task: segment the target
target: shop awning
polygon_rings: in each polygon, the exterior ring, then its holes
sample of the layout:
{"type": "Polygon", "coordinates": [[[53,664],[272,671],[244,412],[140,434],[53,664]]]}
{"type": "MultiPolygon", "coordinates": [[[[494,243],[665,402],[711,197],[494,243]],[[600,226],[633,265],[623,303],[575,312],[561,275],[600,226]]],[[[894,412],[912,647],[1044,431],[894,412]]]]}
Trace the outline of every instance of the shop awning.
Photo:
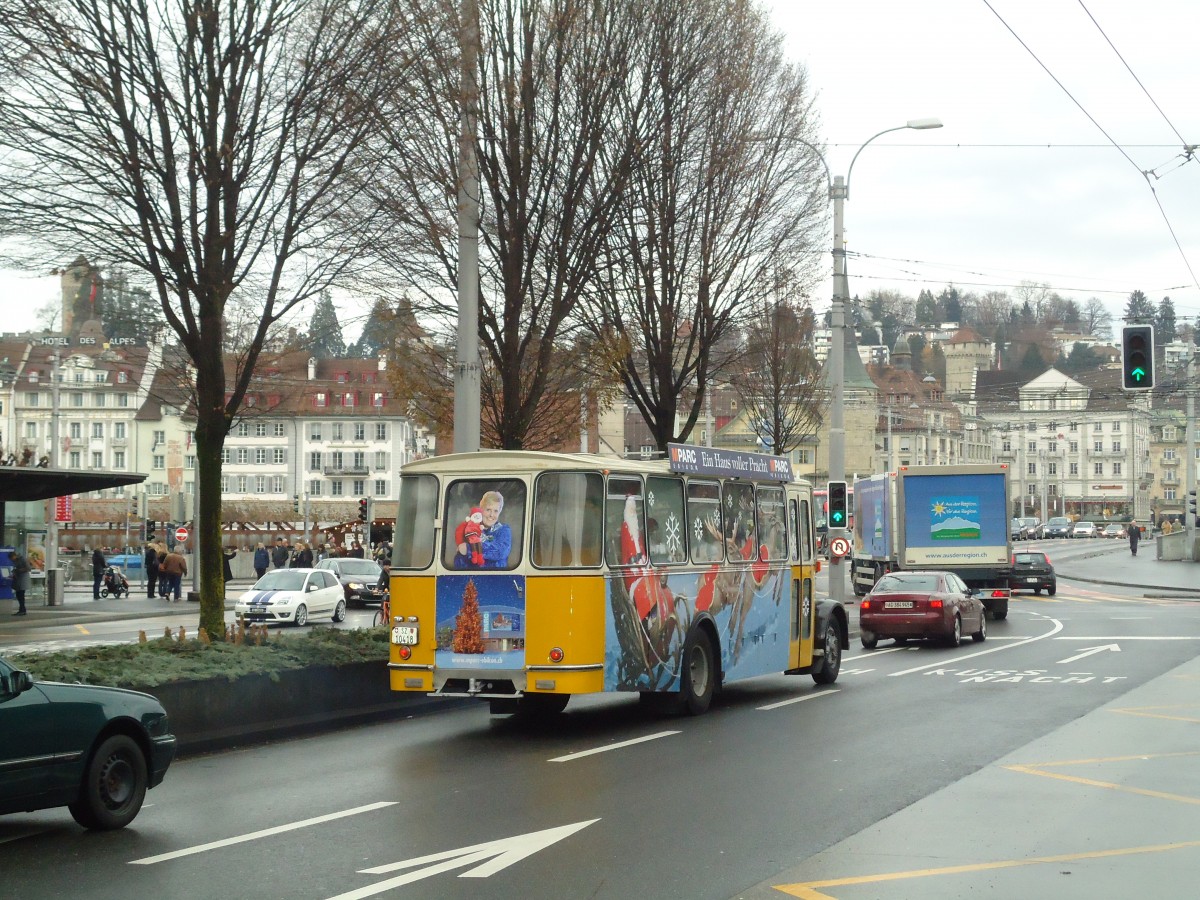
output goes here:
{"type": "Polygon", "coordinates": [[[10,466],[0,466],[0,502],[33,501],[88,492],[129,485],[139,484],[147,478],[146,474],[95,470],[74,470],[10,466]]]}

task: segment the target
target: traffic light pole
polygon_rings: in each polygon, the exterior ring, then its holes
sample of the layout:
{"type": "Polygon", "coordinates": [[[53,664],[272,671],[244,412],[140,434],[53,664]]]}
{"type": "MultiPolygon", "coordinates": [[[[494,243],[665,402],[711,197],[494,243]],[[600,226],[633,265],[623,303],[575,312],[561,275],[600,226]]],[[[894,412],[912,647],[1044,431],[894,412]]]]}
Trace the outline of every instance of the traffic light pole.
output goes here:
{"type": "Polygon", "coordinates": [[[1197,443],[1195,409],[1197,358],[1194,350],[1187,364],[1187,388],[1185,433],[1187,449],[1186,455],[1184,519],[1187,544],[1186,555],[1189,560],[1197,561],[1196,546],[1196,514],[1191,512],[1190,508],[1197,486],[1196,468],[1197,464],[1197,443]]]}

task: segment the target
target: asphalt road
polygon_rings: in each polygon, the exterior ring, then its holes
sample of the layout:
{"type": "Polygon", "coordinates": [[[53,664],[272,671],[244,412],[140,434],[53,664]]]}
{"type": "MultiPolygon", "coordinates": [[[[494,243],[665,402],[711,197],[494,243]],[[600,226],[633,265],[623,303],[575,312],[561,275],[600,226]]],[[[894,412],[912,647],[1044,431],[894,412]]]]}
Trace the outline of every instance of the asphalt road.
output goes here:
{"type": "Polygon", "coordinates": [[[1192,896],[1196,848],[1195,724],[1111,715],[1134,700],[1145,710],[1200,681],[1200,604],[1138,597],[1133,591],[1062,583],[1055,598],[1019,595],[1006,622],[990,622],[987,642],[959,647],[851,648],[836,686],[817,689],[808,678],[769,677],[727,688],[706,717],[657,719],[625,697],[574,698],[565,716],[538,728],[472,708],[176,762],[133,826],[118,834],[85,834],[61,810],[0,818],[0,866],[8,897],[335,898],[667,898],[800,897],[1125,896],[1122,878],[1157,897],[1192,896]],[[1101,797],[1107,806],[1086,803],[1118,775],[1088,771],[1069,781],[1038,776],[1037,766],[1096,760],[1134,748],[1125,757],[1163,762],[1136,790],[1101,797]],[[1185,728],[1186,748],[1157,754],[1172,732],[1158,729],[1185,728]],[[1088,856],[1127,848],[1152,833],[1155,851],[1088,856]],[[1038,853],[1064,861],[1026,866],[1038,853]]]}

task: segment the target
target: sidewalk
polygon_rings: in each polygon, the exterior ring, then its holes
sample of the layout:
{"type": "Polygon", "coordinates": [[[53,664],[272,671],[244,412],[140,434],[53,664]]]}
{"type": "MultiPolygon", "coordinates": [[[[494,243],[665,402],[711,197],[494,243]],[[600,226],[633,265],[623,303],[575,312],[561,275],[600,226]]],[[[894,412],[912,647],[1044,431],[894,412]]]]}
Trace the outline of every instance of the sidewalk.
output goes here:
{"type": "MultiPolygon", "coordinates": [[[[90,584],[81,589],[76,585],[71,585],[65,593],[63,605],[53,607],[46,605],[45,598],[27,598],[27,615],[23,617],[12,616],[16,608],[15,600],[0,603],[0,625],[5,631],[30,629],[54,625],[81,623],[101,619],[107,621],[163,616],[175,616],[198,610],[199,603],[189,603],[186,598],[190,585],[184,587],[181,602],[168,602],[158,597],[147,598],[144,586],[131,579],[129,596],[118,599],[110,597],[92,601],[90,584]]],[[[233,580],[226,585],[225,609],[231,611],[238,596],[254,584],[253,580],[233,580]]]]}
{"type": "MultiPolygon", "coordinates": [[[[1105,541],[1091,553],[1056,558],[1054,552],[1060,542],[1047,542],[1051,546],[1041,545],[1049,554],[1059,577],[1075,581],[1134,589],[1144,596],[1200,599],[1200,563],[1188,561],[1168,561],[1155,559],[1155,542],[1148,540],[1142,544],[1136,557],[1131,555],[1127,542],[1105,541]],[[1089,561],[1104,555],[1120,561],[1120,575],[1097,577],[1089,561]]],[[[1062,542],[1073,550],[1072,541],[1062,542]]]]}

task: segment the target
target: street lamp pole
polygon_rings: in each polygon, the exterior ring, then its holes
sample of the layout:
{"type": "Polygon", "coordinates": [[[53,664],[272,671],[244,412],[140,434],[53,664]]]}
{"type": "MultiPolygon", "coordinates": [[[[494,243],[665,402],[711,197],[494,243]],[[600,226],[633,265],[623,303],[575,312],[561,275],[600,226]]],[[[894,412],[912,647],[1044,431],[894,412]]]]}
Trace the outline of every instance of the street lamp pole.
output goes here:
{"type": "MultiPolygon", "coordinates": [[[[844,242],[844,203],[848,199],[850,179],[855,161],[866,146],[884,134],[906,129],[923,130],[943,127],[940,119],[912,119],[904,125],[886,129],[872,136],[859,147],[851,161],[845,177],[839,176],[829,181],[829,194],[834,206],[833,262],[834,266],[833,294],[831,308],[831,339],[830,357],[831,401],[829,459],[829,481],[845,481],[844,371],[845,327],[845,306],[849,299],[849,293],[844,242]]],[[[845,577],[843,567],[831,559],[829,590],[830,599],[843,604],[845,596],[845,577]]],[[[846,529],[829,526],[829,540],[844,536],[846,529]]],[[[805,142],[821,159],[829,180],[829,168],[820,152],[805,142]]]]}

